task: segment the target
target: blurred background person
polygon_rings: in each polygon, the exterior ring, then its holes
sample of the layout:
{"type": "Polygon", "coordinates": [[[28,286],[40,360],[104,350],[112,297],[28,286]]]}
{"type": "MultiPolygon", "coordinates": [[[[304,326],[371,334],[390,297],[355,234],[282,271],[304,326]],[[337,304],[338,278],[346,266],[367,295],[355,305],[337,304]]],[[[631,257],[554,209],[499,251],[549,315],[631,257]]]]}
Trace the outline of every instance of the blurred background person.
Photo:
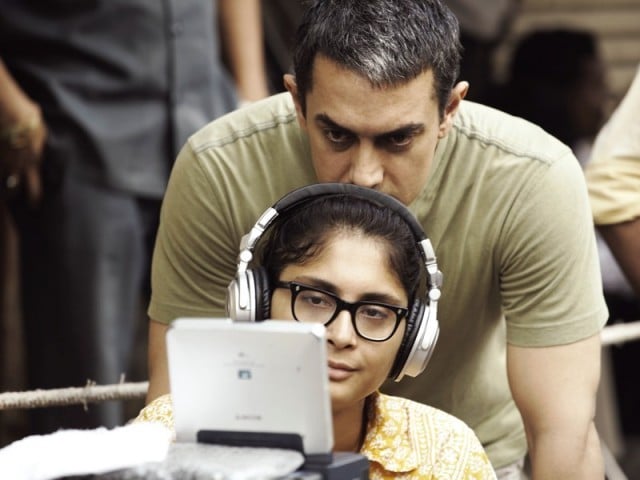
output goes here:
{"type": "Polygon", "coordinates": [[[504,41],[513,23],[519,12],[521,0],[445,0],[444,2],[453,12],[459,20],[460,28],[460,40],[463,48],[460,69],[460,80],[468,81],[470,85],[466,99],[480,103],[487,103],[496,85],[494,62],[497,49],[504,41]]]}
{"type": "MultiPolygon", "coordinates": [[[[627,322],[640,320],[640,71],[639,69],[627,93],[597,137],[592,150],[591,159],[586,168],[586,175],[595,223],[599,232],[610,248],[626,276],[633,291],[627,295],[609,296],[612,320],[627,322]]],[[[615,374],[622,427],[627,438],[640,436],[640,385],[638,381],[637,366],[640,361],[640,341],[636,340],[610,350],[615,366],[615,374]]]]}
{"type": "MultiPolygon", "coordinates": [[[[124,373],[131,379],[131,357],[137,331],[144,331],[139,300],[148,294],[148,268],[162,199],[173,160],[189,135],[209,121],[237,107],[239,101],[251,101],[267,95],[259,0],[117,0],[28,2],[4,0],[0,13],[0,190],[18,230],[21,305],[26,353],[27,389],[81,386],[89,382],[116,383],[124,373]]],[[[112,427],[125,421],[122,402],[107,402],[89,406],[31,410],[30,433],[45,433],[59,428],[112,427]]]]}
{"type": "Polygon", "coordinates": [[[622,267],[635,291],[636,295],[640,295],[640,67],[624,98],[597,137],[586,172],[594,216],[597,225],[622,267]]]}
{"type": "Polygon", "coordinates": [[[583,166],[589,155],[589,147],[606,118],[606,109],[609,96],[604,63],[599,50],[596,35],[586,30],[569,28],[530,31],[523,35],[516,44],[509,65],[506,82],[499,87],[488,100],[490,104],[514,115],[522,117],[537,124],[572,148],[583,166]]]}
{"type": "Polygon", "coordinates": [[[283,75],[290,72],[292,65],[291,53],[296,30],[301,19],[304,8],[302,0],[267,0],[262,5],[264,24],[265,46],[265,57],[270,89],[274,92],[285,92],[285,88],[283,80],[283,75]]]}

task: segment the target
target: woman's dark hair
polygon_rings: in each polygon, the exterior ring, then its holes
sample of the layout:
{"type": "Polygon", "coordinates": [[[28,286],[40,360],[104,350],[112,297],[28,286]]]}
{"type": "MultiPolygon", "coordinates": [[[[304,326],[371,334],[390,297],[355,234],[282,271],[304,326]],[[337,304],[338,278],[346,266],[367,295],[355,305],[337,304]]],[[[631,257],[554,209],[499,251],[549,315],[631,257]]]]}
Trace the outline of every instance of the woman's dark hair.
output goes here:
{"type": "Polygon", "coordinates": [[[297,83],[299,100],[304,113],[306,105],[306,94],[312,90],[312,77],[314,61],[320,53],[343,67],[364,77],[375,87],[382,88],[404,84],[432,68],[435,88],[434,94],[442,118],[452,88],[459,74],[460,53],[459,26],[455,15],[439,0],[317,0],[309,2],[297,31],[293,49],[293,68],[297,83]]]}
{"type": "Polygon", "coordinates": [[[420,265],[423,261],[419,252],[416,238],[409,226],[402,217],[388,208],[366,199],[347,195],[330,195],[316,198],[295,207],[278,218],[270,228],[260,249],[261,264],[266,270],[271,285],[278,280],[283,269],[289,265],[302,265],[320,253],[334,233],[351,232],[384,241],[389,255],[389,267],[396,273],[404,288],[410,301],[414,300],[421,278],[421,269],[420,265]]]}

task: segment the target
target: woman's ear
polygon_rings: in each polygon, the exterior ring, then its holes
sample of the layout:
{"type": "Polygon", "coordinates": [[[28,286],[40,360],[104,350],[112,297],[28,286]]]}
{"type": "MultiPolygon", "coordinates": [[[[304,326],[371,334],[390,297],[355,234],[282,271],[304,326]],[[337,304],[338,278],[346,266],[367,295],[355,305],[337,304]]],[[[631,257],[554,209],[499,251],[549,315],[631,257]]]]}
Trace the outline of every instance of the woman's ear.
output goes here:
{"type": "Polygon", "coordinates": [[[444,138],[448,133],[452,127],[454,118],[457,112],[461,102],[465,97],[468,91],[469,83],[465,81],[461,81],[454,86],[450,94],[449,99],[445,108],[443,119],[439,125],[438,138],[444,138]]]}
{"type": "Polygon", "coordinates": [[[295,76],[291,74],[285,74],[283,78],[285,87],[292,97],[296,110],[298,122],[300,126],[303,130],[306,130],[306,120],[299,95],[299,92],[295,78],[295,76]]]}

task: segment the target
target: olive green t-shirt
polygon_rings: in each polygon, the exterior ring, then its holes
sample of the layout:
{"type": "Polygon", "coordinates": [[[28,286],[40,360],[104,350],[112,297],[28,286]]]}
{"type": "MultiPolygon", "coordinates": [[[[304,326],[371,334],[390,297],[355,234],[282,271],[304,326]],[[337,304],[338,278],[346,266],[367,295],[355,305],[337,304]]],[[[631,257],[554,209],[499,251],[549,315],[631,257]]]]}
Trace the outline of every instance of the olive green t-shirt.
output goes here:
{"type": "MultiPolygon", "coordinates": [[[[441,331],[436,351],[423,375],[385,386],[384,391],[435,406],[462,419],[475,430],[496,469],[522,457],[527,450],[522,422],[509,390],[506,371],[506,343],[532,347],[571,343],[597,333],[608,318],[603,298],[593,228],[582,171],[570,149],[531,124],[477,104],[463,101],[451,132],[438,145],[429,181],[411,207],[433,243],[445,281],[438,313],[441,331]]],[[[164,202],[152,267],[152,298],[148,313],[152,319],[167,323],[180,316],[224,316],[226,287],[234,275],[240,239],[266,209],[290,190],[316,181],[306,136],[298,126],[289,93],[274,96],[218,119],[192,136],[181,152],[174,167],[164,202]]]]}

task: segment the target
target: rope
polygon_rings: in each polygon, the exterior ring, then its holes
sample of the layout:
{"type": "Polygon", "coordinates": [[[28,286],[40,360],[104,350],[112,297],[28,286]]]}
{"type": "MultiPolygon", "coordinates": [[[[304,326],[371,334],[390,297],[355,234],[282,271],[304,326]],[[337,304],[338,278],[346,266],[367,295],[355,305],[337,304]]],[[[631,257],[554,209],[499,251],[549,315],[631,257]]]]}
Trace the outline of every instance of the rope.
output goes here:
{"type": "MultiPolygon", "coordinates": [[[[12,392],[0,393],[0,410],[15,409],[23,409],[80,404],[87,408],[88,403],[94,403],[111,400],[122,400],[143,398],[147,394],[148,382],[126,383],[122,381],[118,384],[106,385],[97,385],[92,382],[83,387],[78,387],[42,390],[36,390],[21,392],[12,392]]],[[[640,321],[616,324],[605,327],[601,333],[601,339],[603,347],[621,344],[626,342],[640,339],[640,321]]]]}
{"type": "Polygon", "coordinates": [[[620,323],[606,326],[601,333],[601,341],[603,346],[618,345],[626,342],[640,339],[640,321],[632,321],[634,322],[620,323]]]}
{"type": "Polygon", "coordinates": [[[88,404],[111,400],[121,400],[141,398],[145,396],[148,388],[148,382],[139,382],[135,383],[122,383],[110,385],[97,385],[90,383],[83,387],[77,387],[42,390],[41,389],[22,392],[8,392],[0,394],[0,410],[13,409],[23,409],[80,404],[86,409],[88,404]]]}

